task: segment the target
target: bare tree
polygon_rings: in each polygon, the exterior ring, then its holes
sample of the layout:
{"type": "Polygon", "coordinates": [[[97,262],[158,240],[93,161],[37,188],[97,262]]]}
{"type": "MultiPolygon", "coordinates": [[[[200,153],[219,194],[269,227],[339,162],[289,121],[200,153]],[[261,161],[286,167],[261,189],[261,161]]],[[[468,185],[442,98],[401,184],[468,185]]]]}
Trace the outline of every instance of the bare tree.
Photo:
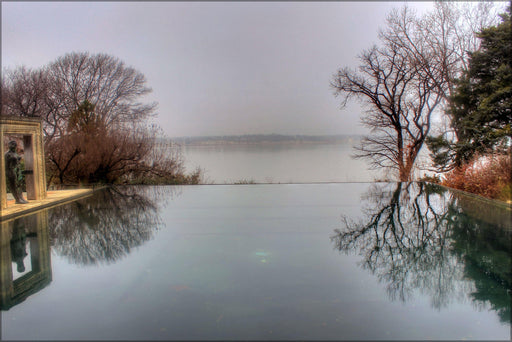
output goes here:
{"type": "Polygon", "coordinates": [[[64,99],[58,95],[62,86],[56,83],[50,78],[47,67],[36,69],[32,69],[22,66],[12,70],[6,69],[2,76],[2,102],[1,115],[29,117],[39,117],[43,119],[43,130],[45,142],[50,142],[56,137],[61,136],[65,127],[68,114],[64,109],[64,99]]]}
{"type": "Polygon", "coordinates": [[[22,66],[13,70],[5,70],[2,76],[2,100],[1,115],[29,117],[38,117],[42,118],[44,123],[43,130],[46,140],[52,140],[55,134],[55,123],[58,121],[55,116],[58,112],[57,108],[59,107],[58,99],[50,96],[50,90],[53,86],[48,77],[48,74],[45,68],[37,69],[32,69],[22,66]]]}
{"type": "MultiPolygon", "coordinates": [[[[469,53],[478,50],[481,42],[477,35],[482,29],[498,22],[498,8],[490,1],[483,1],[475,3],[439,2],[434,3],[434,9],[419,18],[413,14],[410,21],[403,20],[403,16],[396,11],[388,17],[388,24],[383,36],[404,48],[413,58],[423,63],[430,63],[438,69],[436,74],[427,75],[439,81],[439,90],[443,95],[442,109],[454,92],[455,82],[468,68],[469,58],[469,53]]],[[[444,121],[444,132],[449,125],[447,116],[441,116],[444,121]]],[[[456,136],[456,131],[445,132],[456,136]]],[[[443,130],[443,126],[436,128],[443,130]]]]}
{"type": "Polygon", "coordinates": [[[477,50],[481,44],[476,34],[483,28],[497,22],[498,16],[495,6],[490,2],[481,1],[476,4],[460,3],[452,3],[439,1],[434,4],[434,9],[421,17],[414,16],[410,22],[402,20],[404,16],[399,14],[396,9],[388,18],[388,25],[384,35],[385,39],[392,39],[395,43],[399,44],[409,53],[419,60],[425,62],[427,57],[436,61],[436,65],[440,68],[440,82],[444,82],[446,95],[451,95],[453,90],[453,82],[464,71],[468,69],[468,53],[477,50]],[[425,50],[430,52],[425,54],[425,50]]]}
{"type": "Polygon", "coordinates": [[[130,67],[125,66],[124,62],[115,57],[104,54],[90,55],[86,52],[78,53],[74,52],[59,58],[48,66],[48,73],[53,85],[51,97],[60,98],[63,104],[58,110],[62,112],[61,117],[68,119],[71,114],[86,100],[95,105],[95,110],[104,126],[108,128],[128,123],[139,122],[154,114],[156,103],[142,103],[137,101],[152,91],[146,84],[146,78],[142,73],[130,67]]]}
{"type": "MultiPolygon", "coordinates": [[[[358,70],[346,68],[340,69],[331,83],[336,96],[342,96],[342,106],[351,98],[357,98],[367,105],[367,115],[362,118],[363,124],[371,129],[372,135],[364,138],[361,145],[357,148],[356,158],[369,158],[374,168],[390,168],[398,172],[398,180],[403,181],[411,180],[414,165],[432,126],[432,117],[451,93],[454,79],[465,66],[467,50],[475,47],[476,41],[472,40],[477,22],[464,16],[469,10],[464,11],[445,3],[437,3],[434,11],[422,17],[418,16],[406,7],[391,12],[387,19],[386,28],[379,33],[379,39],[381,44],[363,52],[359,57],[361,63],[358,70]]],[[[478,22],[483,23],[489,20],[489,15],[484,15],[478,22]]],[[[488,7],[481,6],[480,10],[488,7]]]]}
{"type": "Polygon", "coordinates": [[[42,70],[33,70],[25,67],[21,67],[15,70],[6,70],[3,79],[4,83],[2,89],[2,115],[8,115],[12,113],[18,113],[19,116],[42,116],[44,111],[44,103],[47,83],[45,75],[42,70]]]}
{"type": "Polygon", "coordinates": [[[152,90],[146,86],[146,78],[142,73],[126,65],[116,57],[104,54],[91,55],[86,52],[73,52],[62,56],[47,66],[35,70],[22,67],[12,70],[6,70],[2,78],[2,115],[25,116],[39,116],[45,121],[45,139],[48,141],[65,134],[70,116],[85,100],[95,104],[95,110],[104,126],[109,129],[115,127],[142,121],[155,114],[156,103],[143,103],[139,101],[152,90]]]}
{"type": "Polygon", "coordinates": [[[55,140],[51,140],[47,143],[45,148],[47,161],[46,166],[47,166],[48,184],[54,183],[54,178],[58,179],[60,184],[65,184],[70,178],[66,177],[69,171],[73,169],[76,158],[82,153],[81,146],[81,136],[73,135],[67,135],[55,140]]]}
{"type": "Polygon", "coordinates": [[[141,183],[148,182],[169,184],[199,182],[199,175],[194,179],[194,175],[185,176],[183,162],[179,149],[172,145],[157,146],[158,139],[162,134],[156,126],[134,123],[130,126],[118,126],[114,128],[107,129],[101,120],[101,116],[95,111],[95,106],[88,101],[84,101],[70,116],[66,132],[58,138],[47,143],[47,154],[50,170],[49,174],[54,178],[58,178],[60,184],[71,183],[141,183]]]}
{"type": "MultiPolygon", "coordinates": [[[[432,114],[443,98],[441,90],[444,84],[438,78],[440,71],[438,63],[430,58],[432,53],[425,49],[421,51],[422,46],[414,47],[406,45],[384,30],[379,35],[382,45],[363,52],[359,57],[361,64],[358,71],[347,68],[339,70],[332,83],[336,95],[342,95],[344,104],[350,97],[357,97],[369,106],[366,116],[362,118],[363,123],[371,129],[372,135],[364,138],[355,157],[368,158],[372,161],[372,166],[390,168],[398,171],[398,178],[401,182],[410,180],[414,164],[421,148],[429,132],[432,114]],[[421,58],[414,54],[419,53],[421,58]]],[[[408,32],[414,32],[415,17],[405,7],[401,12],[393,11],[388,19],[389,32],[394,32],[398,22],[408,32]]]]}
{"type": "Polygon", "coordinates": [[[104,54],[94,54],[73,52],[63,56],[43,68],[33,70],[23,67],[5,71],[2,80],[2,115],[42,117],[44,124],[45,149],[50,183],[57,181],[61,184],[83,182],[136,182],[187,183],[200,181],[200,171],[188,176],[184,174],[183,162],[180,152],[174,145],[158,146],[157,140],[164,136],[157,126],[146,125],[146,119],[155,114],[156,104],[141,101],[152,91],[146,84],[146,77],[140,72],[126,65],[117,58],[104,54]]]}

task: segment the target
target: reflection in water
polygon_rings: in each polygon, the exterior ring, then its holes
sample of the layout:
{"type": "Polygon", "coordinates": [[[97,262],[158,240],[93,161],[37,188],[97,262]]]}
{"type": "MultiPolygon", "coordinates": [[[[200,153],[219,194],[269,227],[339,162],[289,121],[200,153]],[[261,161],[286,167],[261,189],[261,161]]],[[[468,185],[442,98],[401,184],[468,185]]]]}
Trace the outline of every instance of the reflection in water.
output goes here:
{"type": "Polygon", "coordinates": [[[474,280],[475,290],[470,294],[475,303],[488,303],[500,316],[501,321],[511,322],[512,284],[512,266],[511,262],[512,250],[511,239],[512,231],[511,227],[512,223],[510,210],[499,210],[496,206],[486,205],[486,203],[479,203],[477,211],[473,211],[476,202],[462,196],[457,199],[458,206],[450,205],[450,213],[454,219],[451,221],[453,253],[464,262],[464,274],[466,278],[474,280]],[[486,221],[480,219],[487,214],[490,220],[486,221]]]}
{"type": "Polygon", "coordinates": [[[23,301],[28,297],[46,287],[52,280],[49,242],[47,213],[43,211],[36,214],[15,219],[1,222],[0,247],[0,310],[7,310],[23,301]]]}
{"type": "Polygon", "coordinates": [[[109,188],[96,192],[90,197],[48,210],[41,211],[35,214],[1,222],[0,248],[0,310],[7,310],[23,301],[29,296],[49,285],[52,279],[50,256],[50,240],[53,249],[57,254],[65,256],[72,262],[83,265],[97,264],[103,262],[113,262],[128,254],[132,248],[140,245],[151,238],[154,232],[161,224],[158,214],[159,206],[175,194],[178,188],[174,187],[133,187],[109,188]]]}
{"type": "MultiPolygon", "coordinates": [[[[20,224],[20,220],[16,220],[13,225],[12,230],[12,236],[10,241],[11,253],[12,262],[16,264],[16,269],[18,273],[25,273],[25,257],[28,255],[27,250],[27,243],[28,245],[27,236],[27,230],[24,225],[20,224]]],[[[31,234],[33,237],[34,233],[31,234]]]]}
{"type": "Polygon", "coordinates": [[[463,301],[470,297],[476,306],[481,308],[490,307],[497,312],[502,322],[510,322],[512,281],[511,266],[511,241],[510,210],[459,194],[454,194],[438,186],[420,183],[399,183],[395,184],[374,184],[363,198],[363,220],[358,222],[343,216],[343,229],[336,229],[331,239],[337,250],[347,253],[354,252],[363,256],[362,267],[378,277],[386,286],[389,297],[393,300],[407,301],[417,291],[428,294],[431,299],[431,305],[438,310],[449,305],[453,301],[463,301]],[[472,210],[475,206],[482,212],[493,210],[493,216],[475,214],[472,210]]]}
{"type": "Polygon", "coordinates": [[[155,230],[161,226],[161,220],[158,214],[159,207],[161,203],[173,197],[178,191],[176,187],[112,187],[97,192],[91,197],[56,208],[49,212],[50,238],[53,250],[58,254],[67,257],[70,262],[82,265],[92,265],[100,263],[111,263],[129,254],[132,249],[151,239],[155,230]]]}

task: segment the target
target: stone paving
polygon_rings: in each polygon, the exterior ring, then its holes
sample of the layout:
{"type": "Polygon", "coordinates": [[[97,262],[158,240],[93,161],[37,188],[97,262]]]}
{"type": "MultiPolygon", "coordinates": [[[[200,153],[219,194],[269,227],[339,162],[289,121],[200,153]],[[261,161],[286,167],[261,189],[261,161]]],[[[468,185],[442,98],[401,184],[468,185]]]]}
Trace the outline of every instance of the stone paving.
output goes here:
{"type": "MultiPolygon", "coordinates": [[[[47,198],[40,200],[29,200],[29,204],[16,204],[14,200],[10,194],[8,194],[7,203],[7,208],[0,210],[0,220],[3,220],[30,213],[46,208],[72,201],[82,197],[86,197],[92,195],[93,191],[92,189],[77,189],[75,190],[63,190],[47,191],[47,198]]],[[[24,198],[26,198],[26,193],[24,193],[24,198]]]]}

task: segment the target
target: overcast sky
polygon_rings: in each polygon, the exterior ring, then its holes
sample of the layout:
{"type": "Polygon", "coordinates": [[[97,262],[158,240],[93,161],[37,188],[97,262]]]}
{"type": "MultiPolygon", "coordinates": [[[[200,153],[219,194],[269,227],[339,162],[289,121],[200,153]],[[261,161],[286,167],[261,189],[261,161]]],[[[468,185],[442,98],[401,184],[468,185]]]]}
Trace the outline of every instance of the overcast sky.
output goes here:
{"type": "MultiPolygon", "coordinates": [[[[366,131],[359,123],[360,105],[354,102],[342,110],[330,87],[332,76],[340,67],[357,65],[356,55],[377,41],[378,28],[384,25],[385,17],[393,7],[402,7],[404,2],[154,2],[4,2],[2,6],[2,68],[13,68],[17,66],[40,67],[69,52],[78,51],[101,52],[116,56],[145,75],[153,92],[149,100],[159,102],[157,121],[169,136],[253,134],[259,133],[302,134],[358,134],[366,131]]],[[[422,12],[433,7],[431,2],[410,2],[409,6],[422,12]]]]}

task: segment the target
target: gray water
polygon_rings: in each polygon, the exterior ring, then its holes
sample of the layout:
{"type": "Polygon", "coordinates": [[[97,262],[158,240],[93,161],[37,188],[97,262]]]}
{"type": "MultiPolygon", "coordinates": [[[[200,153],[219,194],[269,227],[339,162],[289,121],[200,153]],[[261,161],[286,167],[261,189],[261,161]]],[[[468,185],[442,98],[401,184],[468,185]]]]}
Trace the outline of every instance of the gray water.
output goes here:
{"type": "Polygon", "coordinates": [[[209,185],[178,187],[125,187],[100,190],[91,197],[18,218],[1,222],[0,249],[1,340],[237,340],[420,340],[441,339],[510,340],[511,316],[511,242],[510,209],[437,186],[420,183],[340,183],[332,184],[209,185]]]}
{"type": "Polygon", "coordinates": [[[354,151],[351,143],[325,143],[269,144],[238,144],[183,146],[185,164],[188,171],[192,171],[199,166],[205,171],[206,183],[227,184],[245,181],[257,183],[306,183],[329,182],[369,182],[387,177],[382,171],[370,170],[368,161],[351,158],[354,151]]]}

